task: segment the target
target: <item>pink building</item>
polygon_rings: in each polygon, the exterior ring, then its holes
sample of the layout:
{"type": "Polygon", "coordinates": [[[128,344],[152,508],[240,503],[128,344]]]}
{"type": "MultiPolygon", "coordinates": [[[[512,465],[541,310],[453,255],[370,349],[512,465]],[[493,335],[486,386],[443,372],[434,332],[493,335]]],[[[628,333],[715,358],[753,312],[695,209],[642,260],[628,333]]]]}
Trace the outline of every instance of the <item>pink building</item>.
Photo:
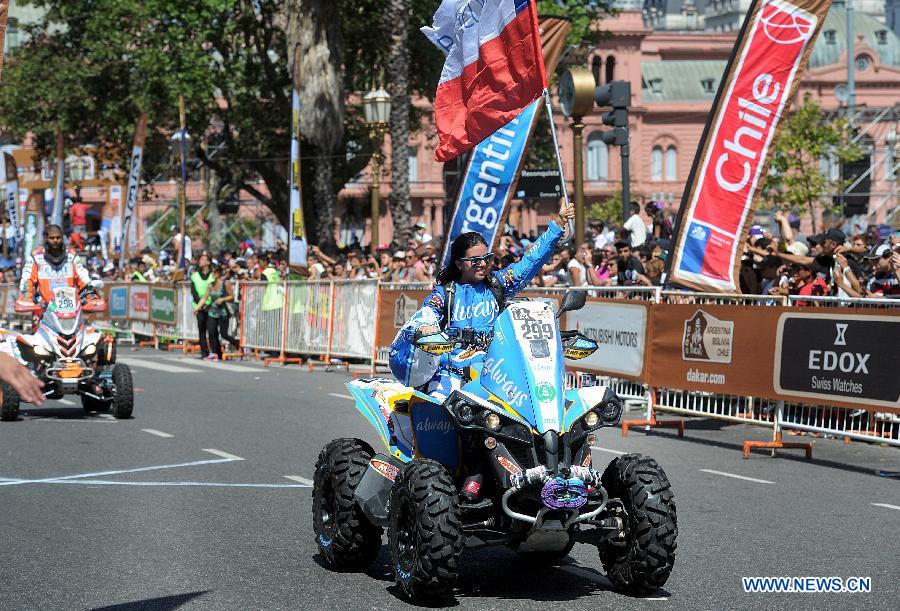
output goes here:
{"type": "MultiPolygon", "coordinates": [[[[683,4],[681,19],[649,19],[660,12],[623,2],[622,11],[616,19],[603,20],[599,27],[610,33],[587,55],[585,67],[592,70],[599,85],[613,79],[631,81],[631,197],[639,202],[664,200],[677,207],[709,112],[746,9],[738,10],[740,2],[728,0],[703,5],[683,4]],[[646,24],[660,27],[674,23],[680,31],[653,29],[646,24]],[[702,30],[703,9],[709,31],[702,30]]],[[[857,124],[871,150],[872,173],[869,222],[884,221],[897,206],[896,179],[888,166],[890,134],[897,134],[900,115],[900,38],[876,17],[884,17],[884,6],[875,17],[861,10],[855,11],[853,52],[856,86],[857,124]]],[[[847,82],[846,11],[837,2],[828,15],[800,85],[799,97],[809,93],[828,111],[841,111],[842,86],[847,82]]],[[[410,141],[410,168],[414,219],[427,225],[429,232],[439,237],[451,203],[445,196],[445,166],[434,161],[434,130],[426,125],[410,141]]],[[[621,188],[621,167],[618,148],[607,149],[598,134],[609,128],[601,123],[599,112],[584,118],[584,169],[586,206],[610,196],[621,188]]],[[[341,192],[338,217],[341,228],[339,243],[353,234],[363,234],[368,224],[368,199],[370,179],[367,172],[341,192]]],[[[559,204],[555,201],[512,201],[509,223],[526,232],[542,227],[559,204]]],[[[572,136],[566,120],[558,113],[562,155],[571,194],[573,173],[572,136]]],[[[380,227],[381,242],[386,242],[391,234],[391,220],[384,204],[380,227]]],[[[391,186],[383,183],[382,196],[385,202],[391,186]]],[[[900,161],[900,149],[895,149],[894,162],[900,161]]],[[[837,178],[838,168],[831,163],[830,169],[837,178]]]]}

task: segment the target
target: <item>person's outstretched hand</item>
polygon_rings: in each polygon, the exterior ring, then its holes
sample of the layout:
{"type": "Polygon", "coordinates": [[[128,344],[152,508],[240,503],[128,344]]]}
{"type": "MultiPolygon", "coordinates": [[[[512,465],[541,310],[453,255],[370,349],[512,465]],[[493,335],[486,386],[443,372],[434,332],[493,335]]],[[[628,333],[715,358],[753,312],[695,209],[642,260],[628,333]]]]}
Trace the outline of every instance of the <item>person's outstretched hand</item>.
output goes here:
{"type": "Polygon", "coordinates": [[[27,368],[23,366],[13,358],[5,354],[0,353],[0,380],[10,384],[17,392],[22,400],[37,406],[43,403],[45,397],[42,391],[44,384],[39,380],[35,378],[27,368]]]}

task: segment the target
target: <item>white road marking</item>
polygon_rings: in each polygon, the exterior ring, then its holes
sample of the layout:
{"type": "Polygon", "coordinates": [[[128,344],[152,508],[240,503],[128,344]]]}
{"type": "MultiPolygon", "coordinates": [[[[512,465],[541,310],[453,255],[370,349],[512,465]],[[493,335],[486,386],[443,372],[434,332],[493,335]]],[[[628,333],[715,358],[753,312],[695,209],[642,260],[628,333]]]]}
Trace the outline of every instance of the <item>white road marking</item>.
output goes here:
{"type": "Polygon", "coordinates": [[[767,484],[775,484],[775,482],[767,480],[738,475],[714,470],[704,469],[700,469],[701,473],[702,472],[713,474],[752,482],[767,484]]]}
{"type": "Polygon", "coordinates": [[[187,368],[144,359],[135,359],[118,357],[117,361],[133,367],[143,368],[170,373],[200,373],[201,370],[187,368]]]}
{"type": "Polygon", "coordinates": [[[115,419],[111,420],[88,419],[72,418],[44,417],[32,417],[25,420],[29,422],[49,422],[68,423],[115,424],[119,423],[115,419]]]}
{"type": "Polygon", "coordinates": [[[871,503],[871,505],[879,507],[882,507],[896,510],[900,511],[900,506],[893,505],[882,503],[871,503]]]}
{"type": "Polygon", "coordinates": [[[314,482],[311,480],[298,476],[286,475],[285,478],[309,486],[313,486],[314,482]]]}
{"type": "Polygon", "coordinates": [[[57,402],[65,405],[74,406],[76,403],[68,399],[62,398],[57,400],[57,402]]]}
{"type": "Polygon", "coordinates": [[[259,373],[262,369],[240,365],[229,364],[221,361],[207,361],[198,359],[194,359],[182,357],[166,358],[165,360],[180,362],[188,361],[193,366],[199,366],[216,369],[221,371],[241,373],[259,373]]]}
{"type": "Polygon", "coordinates": [[[90,473],[56,477],[45,478],[33,480],[18,480],[6,482],[0,481],[0,486],[40,483],[57,483],[67,480],[82,479],[107,476],[175,468],[227,463],[237,460],[244,460],[239,458],[222,458],[218,459],[214,459],[175,464],[164,465],[90,473]]]}
{"type": "Polygon", "coordinates": [[[336,393],[328,393],[329,396],[345,399],[351,400],[355,400],[352,396],[344,394],[336,393]]]}
{"type": "Polygon", "coordinates": [[[141,429],[142,431],[159,437],[166,438],[173,438],[174,436],[170,434],[158,430],[152,429],[141,429]]]}
{"type": "Polygon", "coordinates": [[[245,460],[244,458],[216,449],[203,449],[203,451],[234,461],[241,461],[245,460]]]}
{"type": "Polygon", "coordinates": [[[620,455],[624,455],[627,453],[626,452],[610,449],[595,446],[591,446],[591,449],[594,450],[620,455]]]}
{"type": "Polygon", "coordinates": [[[100,413],[102,414],[98,414],[98,417],[105,420],[115,420],[114,416],[110,414],[104,414],[100,413]]]}
{"type": "Polygon", "coordinates": [[[130,486],[160,486],[183,487],[223,487],[246,488],[284,488],[288,489],[301,488],[308,488],[311,486],[303,484],[254,484],[232,483],[198,482],[139,482],[104,480],[70,480],[66,481],[55,481],[41,482],[39,483],[56,484],[99,485],[130,486]]]}

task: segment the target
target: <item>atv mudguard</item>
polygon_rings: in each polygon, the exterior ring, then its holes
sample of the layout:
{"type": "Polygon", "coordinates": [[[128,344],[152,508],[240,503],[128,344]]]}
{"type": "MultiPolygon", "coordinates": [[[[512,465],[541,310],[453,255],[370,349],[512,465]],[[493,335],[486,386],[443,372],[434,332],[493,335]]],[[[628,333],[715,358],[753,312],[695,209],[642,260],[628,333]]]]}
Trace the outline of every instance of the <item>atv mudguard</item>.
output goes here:
{"type": "Polygon", "coordinates": [[[459,466],[459,450],[458,435],[443,405],[430,396],[393,380],[376,378],[354,380],[346,385],[355,400],[357,409],[375,429],[391,456],[404,463],[410,461],[413,457],[433,459],[454,470],[459,466]]]}
{"type": "Polygon", "coordinates": [[[386,454],[378,453],[370,459],[369,465],[354,492],[354,496],[357,503],[371,523],[382,526],[388,526],[388,503],[392,486],[404,463],[398,459],[386,454]]]}

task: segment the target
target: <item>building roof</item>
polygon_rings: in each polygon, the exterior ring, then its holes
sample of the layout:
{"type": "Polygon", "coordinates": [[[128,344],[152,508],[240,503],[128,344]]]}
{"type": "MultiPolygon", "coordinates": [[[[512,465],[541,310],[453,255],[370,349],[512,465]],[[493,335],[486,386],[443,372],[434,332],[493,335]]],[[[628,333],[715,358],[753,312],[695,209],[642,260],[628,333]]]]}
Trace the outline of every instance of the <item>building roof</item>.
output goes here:
{"type": "Polygon", "coordinates": [[[719,82],[723,75],[727,62],[723,60],[675,60],[673,61],[645,61],[641,63],[642,83],[641,99],[644,103],[687,101],[712,101],[719,86],[719,82]]]}
{"type": "MultiPolygon", "coordinates": [[[[838,63],[845,52],[847,45],[847,13],[843,7],[833,6],[826,16],[825,22],[810,57],[809,68],[816,68],[838,63]]],[[[877,52],[881,65],[900,67],[900,38],[885,25],[869,15],[858,11],[854,11],[854,31],[857,38],[862,37],[862,42],[877,52]]]]}

